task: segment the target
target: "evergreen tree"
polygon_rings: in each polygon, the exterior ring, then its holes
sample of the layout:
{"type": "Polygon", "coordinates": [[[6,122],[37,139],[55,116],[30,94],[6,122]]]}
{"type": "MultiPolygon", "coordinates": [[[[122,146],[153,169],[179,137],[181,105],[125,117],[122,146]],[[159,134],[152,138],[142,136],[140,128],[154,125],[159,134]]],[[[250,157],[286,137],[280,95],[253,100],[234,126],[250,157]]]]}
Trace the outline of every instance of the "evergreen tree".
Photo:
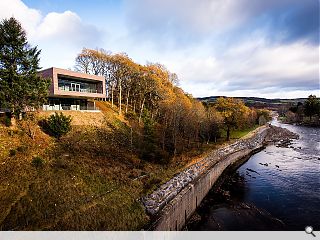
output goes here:
{"type": "Polygon", "coordinates": [[[313,115],[319,114],[320,108],[320,102],[315,95],[310,95],[306,101],[305,100],[304,107],[304,111],[305,115],[309,117],[311,122],[311,120],[313,115]]]}
{"type": "Polygon", "coordinates": [[[14,114],[16,115],[31,107],[37,108],[45,102],[48,94],[48,90],[51,80],[43,78],[36,73],[39,69],[39,60],[40,51],[36,47],[32,47],[27,43],[26,33],[19,22],[15,18],[11,17],[12,18],[2,20],[0,24],[0,107],[8,109],[10,111],[10,115],[14,114]]]}

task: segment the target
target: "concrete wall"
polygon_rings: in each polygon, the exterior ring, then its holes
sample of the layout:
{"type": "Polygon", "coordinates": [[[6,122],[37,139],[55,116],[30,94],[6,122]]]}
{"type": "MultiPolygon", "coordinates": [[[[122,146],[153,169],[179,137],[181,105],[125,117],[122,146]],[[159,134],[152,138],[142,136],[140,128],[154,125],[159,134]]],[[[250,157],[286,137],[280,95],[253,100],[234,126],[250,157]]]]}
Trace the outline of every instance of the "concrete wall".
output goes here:
{"type": "Polygon", "coordinates": [[[227,167],[234,164],[241,159],[263,146],[263,140],[266,134],[267,128],[263,131],[258,132],[259,136],[252,136],[247,142],[248,146],[253,144],[253,147],[247,147],[246,149],[238,150],[230,153],[215,163],[212,167],[202,174],[195,180],[182,189],[174,198],[161,209],[155,217],[155,220],[152,227],[152,230],[167,231],[182,229],[188,219],[193,213],[219,177],[227,167]]]}

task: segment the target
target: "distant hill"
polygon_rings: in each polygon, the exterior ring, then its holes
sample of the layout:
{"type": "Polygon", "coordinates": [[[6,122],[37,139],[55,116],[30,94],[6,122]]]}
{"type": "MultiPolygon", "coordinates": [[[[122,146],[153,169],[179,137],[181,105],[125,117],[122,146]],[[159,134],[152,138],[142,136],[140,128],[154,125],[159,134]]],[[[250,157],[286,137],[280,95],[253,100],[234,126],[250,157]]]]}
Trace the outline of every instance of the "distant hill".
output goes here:
{"type": "MultiPolygon", "coordinates": [[[[242,100],[247,106],[261,108],[277,108],[281,106],[282,105],[291,105],[289,106],[295,105],[299,102],[304,102],[307,98],[286,99],[271,99],[255,97],[234,97],[234,98],[242,100]]],[[[205,103],[213,103],[220,97],[226,97],[224,96],[212,96],[208,97],[199,98],[197,99],[205,103]]]]}

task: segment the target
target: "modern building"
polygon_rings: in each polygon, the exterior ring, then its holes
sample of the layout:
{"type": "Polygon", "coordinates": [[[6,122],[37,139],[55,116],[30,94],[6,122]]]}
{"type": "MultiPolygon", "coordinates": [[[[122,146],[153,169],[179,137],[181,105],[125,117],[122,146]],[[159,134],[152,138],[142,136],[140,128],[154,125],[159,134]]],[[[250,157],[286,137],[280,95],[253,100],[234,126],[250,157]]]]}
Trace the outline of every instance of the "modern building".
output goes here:
{"type": "Polygon", "coordinates": [[[95,104],[95,100],[101,100],[106,98],[106,90],[105,79],[103,76],[99,76],[76,72],[68,70],[57,68],[51,67],[53,68],[46,69],[39,72],[42,76],[51,79],[51,84],[49,92],[49,96],[47,104],[43,105],[43,110],[96,110],[95,104]]]}

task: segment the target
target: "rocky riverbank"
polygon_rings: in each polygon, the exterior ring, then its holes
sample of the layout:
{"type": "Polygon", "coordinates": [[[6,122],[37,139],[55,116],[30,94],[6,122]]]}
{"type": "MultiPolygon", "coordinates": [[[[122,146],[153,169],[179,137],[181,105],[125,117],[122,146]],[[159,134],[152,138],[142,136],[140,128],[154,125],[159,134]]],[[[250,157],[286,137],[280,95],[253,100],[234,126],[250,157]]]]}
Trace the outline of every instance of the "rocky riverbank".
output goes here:
{"type": "Polygon", "coordinates": [[[285,146],[286,142],[287,143],[289,144],[292,140],[293,139],[298,139],[299,137],[299,135],[290,131],[287,129],[271,125],[269,125],[268,133],[267,134],[264,141],[265,141],[266,144],[273,143],[283,144],[285,146]]]}
{"type": "Polygon", "coordinates": [[[245,149],[253,149],[257,147],[263,143],[268,127],[263,126],[255,130],[253,135],[250,137],[241,139],[233,143],[213,151],[206,157],[197,163],[191,166],[161,186],[156,191],[149,195],[143,198],[142,201],[148,214],[153,215],[157,214],[167,203],[171,200],[184,188],[190,183],[194,181],[215,164],[222,159],[223,159],[230,154],[236,152],[241,151],[245,149]]]}
{"type": "Polygon", "coordinates": [[[298,135],[291,132],[289,130],[271,125],[264,127],[260,127],[250,134],[251,137],[244,138],[217,150],[212,151],[206,158],[191,166],[161,186],[156,191],[142,199],[142,201],[148,214],[154,215],[158,212],[185,187],[191,182],[193,181],[204,172],[211,167],[218,161],[233,152],[240,151],[247,148],[254,148],[261,144],[266,144],[279,142],[279,144],[288,144],[294,138],[298,138],[298,135]]]}
{"type": "MultiPolygon", "coordinates": [[[[160,210],[169,204],[172,205],[171,200],[176,198],[179,194],[179,199],[185,198],[184,193],[180,194],[179,193],[188,188],[193,188],[193,184],[197,184],[196,182],[204,176],[211,172],[218,177],[220,174],[221,164],[227,166],[238,159],[252,153],[267,144],[280,142],[281,141],[286,142],[293,138],[297,138],[298,136],[285,129],[273,126],[264,126],[257,129],[245,137],[233,143],[213,151],[206,157],[197,163],[191,166],[161,186],[156,191],[142,199],[146,212],[152,216],[156,215],[161,216],[160,210]]],[[[172,207],[166,207],[165,214],[169,216],[172,207]]],[[[211,181],[207,183],[211,186],[205,186],[210,188],[214,182],[211,181]]],[[[198,201],[202,201],[198,197],[198,201]]]]}
{"type": "MultiPolygon", "coordinates": [[[[243,163],[249,159],[249,157],[238,162],[239,163],[225,171],[220,177],[187,223],[184,230],[203,230],[244,231],[266,230],[270,231],[287,230],[289,226],[281,220],[272,215],[264,209],[258,207],[248,201],[244,200],[248,190],[247,179],[252,179],[261,178],[262,173],[255,168],[252,169],[245,166],[245,176],[235,171],[243,163]]],[[[271,125],[265,138],[265,144],[272,144],[277,147],[284,148],[293,148],[291,145],[293,139],[296,139],[300,136],[285,129],[271,125]]],[[[278,171],[282,171],[277,164],[261,162],[256,163],[268,167],[273,167],[278,171]]]]}

